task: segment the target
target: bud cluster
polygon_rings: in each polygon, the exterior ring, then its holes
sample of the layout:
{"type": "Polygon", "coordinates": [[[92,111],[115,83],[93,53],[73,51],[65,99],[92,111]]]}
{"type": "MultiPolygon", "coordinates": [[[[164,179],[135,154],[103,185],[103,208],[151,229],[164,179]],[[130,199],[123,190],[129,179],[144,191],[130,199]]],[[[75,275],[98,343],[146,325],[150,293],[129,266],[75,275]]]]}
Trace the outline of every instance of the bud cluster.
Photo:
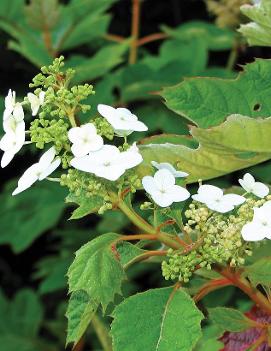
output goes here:
{"type": "Polygon", "coordinates": [[[234,28],[238,26],[241,22],[241,14],[240,7],[245,4],[249,4],[253,3],[249,0],[218,0],[220,1],[212,0],[206,0],[207,7],[211,14],[212,13],[215,17],[216,15],[216,24],[220,27],[227,27],[234,28]]]}
{"type": "Polygon", "coordinates": [[[191,250],[175,250],[169,249],[167,255],[168,259],[162,263],[162,273],[166,280],[173,279],[177,279],[184,282],[188,282],[194,271],[199,268],[204,267],[211,269],[212,264],[228,264],[232,266],[244,265],[246,256],[250,256],[254,246],[260,243],[252,243],[244,241],[241,235],[241,231],[244,225],[253,219],[253,208],[262,206],[267,201],[271,199],[270,195],[264,199],[250,198],[236,210],[230,214],[223,214],[210,210],[204,205],[197,202],[193,202],[185,213],[187,220],[184,230],[191,238],[194,242],[194,250],[191,245],[191,250]]]}

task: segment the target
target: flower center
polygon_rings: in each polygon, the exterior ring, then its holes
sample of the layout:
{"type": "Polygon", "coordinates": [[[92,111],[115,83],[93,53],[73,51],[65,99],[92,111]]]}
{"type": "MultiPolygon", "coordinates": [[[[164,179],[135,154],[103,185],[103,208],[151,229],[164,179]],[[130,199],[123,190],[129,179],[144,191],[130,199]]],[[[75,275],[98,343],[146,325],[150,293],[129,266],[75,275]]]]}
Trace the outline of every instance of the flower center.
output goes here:
{"type": "Polygon", "coordinates": [[[267,221],[262,221],[262,225],[265,226],[269,225],[268,224],[267,221]]]}
{"type": "Polygon", "coordinates": [[[110,161],[106,161],[102,164],[106,167],[109,167],[110,165],[110,161]]]}

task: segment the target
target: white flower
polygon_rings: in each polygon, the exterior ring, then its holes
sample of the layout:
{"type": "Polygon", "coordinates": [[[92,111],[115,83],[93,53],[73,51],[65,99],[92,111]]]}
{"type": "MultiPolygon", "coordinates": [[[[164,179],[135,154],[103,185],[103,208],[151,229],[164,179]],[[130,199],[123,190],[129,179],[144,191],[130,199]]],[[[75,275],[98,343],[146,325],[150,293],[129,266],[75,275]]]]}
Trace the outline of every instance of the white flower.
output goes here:
{"type": "Polygon", "coordinates": [[[103,144],[103,140],[101,136],[97,135],[97,131],[95,127],[92,123],[88,123],[79,127],[75,127],[70,129],[68,133],[69,140],[73,143],[71,150],[75,157],[82,157],[86,155],[90,152],[96,151],[102,148],[103,144]]]}
{"type": "Polygon", "coordinates": [[[23,121],[24,119],[24,112],[21,103],[16,103],[16,95],[15,91],[11,91],[11,89],[10,89],[7,96],[5,98],[5,108],[3,116],[3,120],[5,121],[6,120],[12,116],[16,119],[17,122],[23,121]]]}
{"type": "Polygon", "coordinates": [[[45,96],[45,92],[43,91],[41,91],[38,96],[32,93],[28,93],[27,95],[29,103],[30,103],[32,112],[32,116],[36,116],[40,107],[41,106],[43,105],[45,96]]]}
{"type": "Polygon", "coordinates": [[[61,161],[59,157],[55,158],[56,153],[54,147],[51,147],[48,151],[43,154],[40,159],[39,162],[34,164],[26,170],[20,179],[19,179],[17,188],[13,191],[12,195],[16,195],[21,192],[25,190],[31,186],[37,181],[41,181],[47,177],[60,165],[61,161]]]}
{"type": "Polygon", "coordinates": [[[138,120],[137,116],[131,113],[128,109],[124,108],[114,108],[110,106],[102,104],[99,104],[97,109],[100,114],[111,124],[115,131],[117,135],[122,136],[126,136],[130,134],[134,131],[147,131],[148,127],[142,122],[138,120]]]}
{"type": "Polygon", "coordinates": [[[271,201],[267,201],[264,205],[258,208],[254,208],[254,214],[253,221],[248,223],[244,225],[241,232],[243,239],[247,241],[255,241],[262,240],[265,238],[271,239],[271,201]]]}
{"type": "Polygon", "coordinates": [[[116,146],[104,145],[101,149],[95,152],[90,153],[90,154],[80,158],[75,157],[75,158],[71,160],[71,165],[75,168],[87,172],[95,174],[96,176],[104,178],[113,181],[117,180],[120,176],[124,174],[126,170],[134,167],[143,161],[141,154],[133,146],[125,152],[121,152],[116,146]]]}
{"type": "Polygon", "coordinates": [[[154,176],[147,176],[143,177],[142,182],[143,186],[147,193],[149,193],[155,203],[162,207],[166,207],[170,206],[174,202],[179,202],[184,201],[190,197],[190,193],[184,188],[175,184],[175,178],[169,170],[165,169],[161,169],[156,172],[154,176]]]}
{"type": "Polygon", "coordinates": [[[256,182],[254,178],[251,174],[247,173],[246,173],[243,178],[244,179],[239,179],[239,182],[242,187],[247,191],[245,192],[251,193],[260,198],[263,198],[269,194],[269,187],[264,184],[260,182],[256,182]]]}
{"type": "Polygon", "coordinates": [[[151,163],[155,168],[159,170],[162,169],[166,169],[170,171],[173,175],[176,178],[187,177],[189,174],[185,172],[179,171],[176,170],[171,164],[167,163],[159,163],[155,161],[151,161],[151,163]]]}
{"type": "Polygon", "coordinates": [[[1,138],[0,143],[0,149],[5,152],[4,153],[1,160],[1,167],[3,168],[7,166],[11,161],[17,152],[21,149],[24,144],[25,140],[25,123],[24,121],[18,122],[16,122],[13,117],[11,117],[5,121],[4,124],[5,135],[1,138]]]}
{"type": "Polygon", "coordinates": [[[239,195],[233,194],[228,194],[224,195],[222,190],[216,186],[210,185],[201,185],[198,190],[198,193],[192,196],[193,199],[197,201],[205,204],[210,209],[221,213],[225,213],[230,211],[234,209],[234,207],[239,205],[246,201],[245,197],[239,195]]]}

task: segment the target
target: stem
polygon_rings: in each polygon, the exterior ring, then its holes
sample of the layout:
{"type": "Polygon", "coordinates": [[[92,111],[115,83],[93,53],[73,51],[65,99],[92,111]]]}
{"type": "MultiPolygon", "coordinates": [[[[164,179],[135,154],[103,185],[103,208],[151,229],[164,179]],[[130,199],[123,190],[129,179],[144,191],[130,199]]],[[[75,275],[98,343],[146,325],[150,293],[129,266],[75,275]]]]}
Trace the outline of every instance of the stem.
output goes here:
{"type": "Polygon", "coordinates": [[[76,127],[77,125],[75,118],[74,111],[72,110],[68,111],[67,110],[67,115],[71,124],[72,127],[76,127]]]}
{"type": "MultiPolygon", "coordinates": [[[[117,203],[114,201],[119,209],[129,218],[131,222],[144,232],[148,233],[148,238],[152,240],[150,235],[154,235],[155,239],[174,249],[180,249],[182,246],[175,238],[165,233],[157,231],[157,229],[152,226],[147,222],[132,209],[123,201],[118,199],[117,203]]],[[[110,194],[112,195],[110,196],[114,198],[114,194],[110,194]]]]}
{"type": "Polygon", "coordinates": [[[125,38],[121,36],[113,34],[107,34],[103,37],[106,39],[110,41],[121,43],[122,42],[126,39],[125,38]]]}
{"type": "Polygon", "coordinates": [[[140,262],[152,257],[157,256],[166,256],[167,252],[167,250],[155,251],[154,249],[153,251],[149,251],[138,256],[134,258],[130,261],[124,266],[124,269],[126,269],[131,265],[137,262],[140,262]]]}
{"type": "Polygon", "coordinates": [[[104,351],[112,351],[112,341],[109,335],[109,334],[108,330],[104,324],[97,315],[94,315],[91,322],[97,336],[102,346],[104,351]]]}
{"type": "Polygon", "coordinates": [[[228,59],[226,66],[226,69],[232,71],[235,65],[236,61],[238,57],[238,45],[237,41],[235,41],[232,48],[230,53],[228,59]]]}
{"type": "Polygon", "coordinates": [[[132,0],[132,20],[131,31],[132,39],[130,49],[129,64],[133,64],[136,63],[137,57],[137,43],[139,34],[140,14],[140,1],[142,0],[132,0]]]}
{"type": "Polygon", "coordinates": [[[226,286],[231,285],[232,285],[232,282],[227,279],[229,278],[224,278],[222,279],[215,279],[203,285],[196,295],[195,293],[193,298],[195,302],[197,302],[201,300],[204,297],[211,292],[226,286]]]}
{"type": "Polygon", "coordinates": [[[147,233],[152,234],[156,234],[156,229],[153,227],[140,216],[123,201],[121,199],[117,204],[118,208],[130,219],[132,223],[136,225],[138,228],[147,233]]]}
{"type": "Polygon", "coordinates": [[[157,40],[161,40],[166,38],[169,36],[165,33],[156,33],[149,35],[142,38],[137,41],[137,45],[138,47],[146,44],[157,40]]]}
{"type": "Polygon", "coordinates": [[[255,303],[257,305],[268,314],[270,314],[271,316],[271,305],[267,298],[257,289],[252,286],[251,285],[248,281],[248,280],[240,276],[240,274],[235,272],[228,268],[224,269],[220,268],[216,269],[219,273],[228,279],[234,285],[240,289],[252,299],[255,303]]]}
{"type": "Polygon", "coordinates": [[[84,345],[85,347],[85,339],[82,337],[79,341],[75,346],[73,349],[73,351],[83,351],[84,345]]]}

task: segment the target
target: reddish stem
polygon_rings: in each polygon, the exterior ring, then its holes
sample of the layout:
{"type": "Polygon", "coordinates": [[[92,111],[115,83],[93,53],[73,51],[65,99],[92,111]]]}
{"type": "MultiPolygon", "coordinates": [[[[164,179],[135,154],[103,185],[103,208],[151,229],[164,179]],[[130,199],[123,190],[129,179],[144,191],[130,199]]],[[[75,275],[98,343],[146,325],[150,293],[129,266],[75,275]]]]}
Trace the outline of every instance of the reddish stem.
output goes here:
{"type": "Polygon", "coordinates": [[[221,278],[223,279],[214,279],[207,283],[203,285],[196,295],[195,294],[193,298],[195,302],[197,302],[201,300],[202,298],[208,294],[213,291],[221,288],[225,286],[232,285],[232,283],[229,279],[225,278],[221,278]]]}
{"type": "Polygon", "coordinates": [[[268,314],[271,315],[271,305],[267,298],[257,289],[252,286],[247,279],[246,279],[242,277],[241,276],[239,272],[235,272],[233,269],[229,268],[216,268],[217,271],[222,275],[228,279],[234,285],[240,289],[251,298],[252,301],[268,314]]]}
{"type": "Polygon", "coordinates": [[[161,40],[166,38],[169,36],[165,33],[156,33],[149,35],[142,38],[137,41],[137,45],[138,47],[146,44],[157,40],[161,40]]]}
{"type": "Polygon", "coordinates": [[[129,61],[130,64],[134,64],[136,62],[137,58],[137,49],[138,45],[137,45],[139,33],[140,17],[140,4],[141,0],[132,0],[132,22],[131,29],[132,39],[130,52],[129,61]]]}

